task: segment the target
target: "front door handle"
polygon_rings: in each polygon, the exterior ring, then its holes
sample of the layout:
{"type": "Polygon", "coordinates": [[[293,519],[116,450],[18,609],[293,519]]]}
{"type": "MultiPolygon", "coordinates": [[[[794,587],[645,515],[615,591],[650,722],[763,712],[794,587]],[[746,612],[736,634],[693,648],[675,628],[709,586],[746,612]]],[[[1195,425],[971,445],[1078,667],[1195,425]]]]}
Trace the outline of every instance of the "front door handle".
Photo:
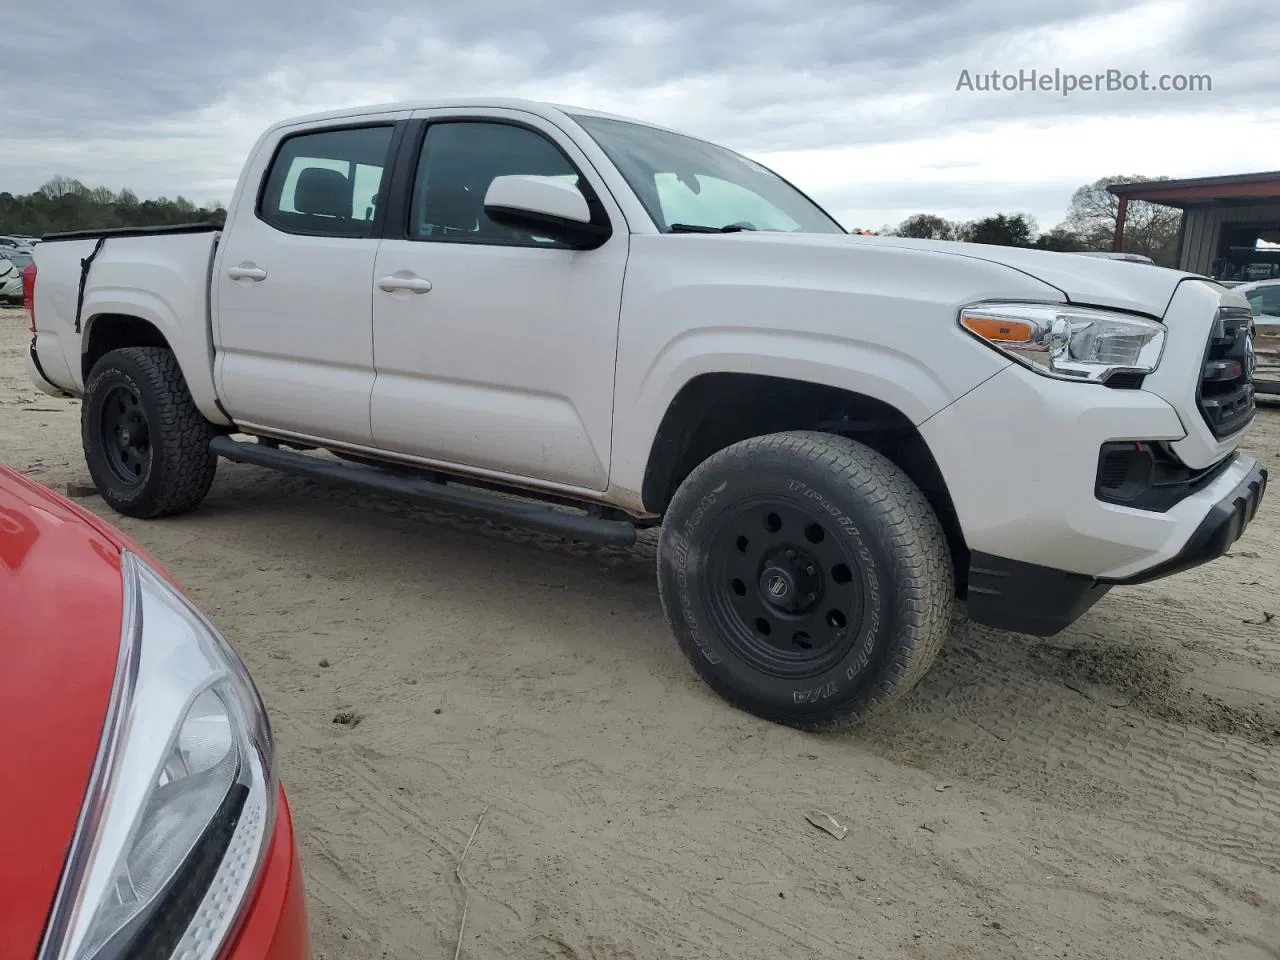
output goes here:
{"type": "Polygon", "coordinates": [[[261,281],[266,279],[268,271],[249,262],[245,262],[228,268],[226,272],[229,277],[234,280],[240,280],[261,281]]]}
{"type": "Polygon", "coordinates": [[[383,276],[378,281],[378,285],[381,290],[391,293],[402,290],[420,294],[432,291],[432,283],[428,280],[415,276],[395,275],[383,276]]]}

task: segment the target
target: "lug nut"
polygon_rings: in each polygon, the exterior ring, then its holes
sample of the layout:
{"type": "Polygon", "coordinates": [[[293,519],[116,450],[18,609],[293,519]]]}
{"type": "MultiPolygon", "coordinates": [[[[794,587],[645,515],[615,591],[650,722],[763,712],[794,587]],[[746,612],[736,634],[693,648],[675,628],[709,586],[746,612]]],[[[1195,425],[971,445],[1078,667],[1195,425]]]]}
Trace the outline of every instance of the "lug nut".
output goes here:
{"type": "Polygon", "coordinates": [[[806,566],[805,571],[807,575],[811,575],[815,574],[816,570],[815,566],[811,564],[806,566]]]}

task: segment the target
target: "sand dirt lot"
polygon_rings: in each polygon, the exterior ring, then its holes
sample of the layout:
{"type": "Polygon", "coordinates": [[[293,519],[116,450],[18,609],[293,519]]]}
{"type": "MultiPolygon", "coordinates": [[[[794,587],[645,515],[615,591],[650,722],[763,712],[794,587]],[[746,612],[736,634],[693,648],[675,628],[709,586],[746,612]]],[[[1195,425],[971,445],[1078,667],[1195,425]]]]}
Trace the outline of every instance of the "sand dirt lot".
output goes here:
{"type": "MultiPolygon", "coordinates": [[[[167,565],[243,653],[269,706],[301,843],[318,958],[453,958],[466,893],[453,871],[481,812],[487,809],[463,868],[470,892],[461,957],[566,960],[865,958],[1280,958],[1280,487],[1228,558],[1154,585],[1114,591],[1070,631],[1047,640],[978,629],[958,619],[953,641],[920,688],[899,707],[857,732],[809,736],[734,712],[699,683],[668,635],[656,600],[652,543],[625,550],[582,547],[224,462],[208,502],[192,516],[146,523],[117,517],[94,495],[80,502],[119,525],[167,565]],[[805,822],[809,810],[827,811],[850,828],[840,841],[805,822]]],[[[80,450],[77,402],[39,395],[24,377],[25,316],[0,310],[0,460],[59,490],[89,481],[80,450]]],[[[1268,464],[1280,468],[1280,408],[1261,412],[1247,446],[1268,464]]]]}

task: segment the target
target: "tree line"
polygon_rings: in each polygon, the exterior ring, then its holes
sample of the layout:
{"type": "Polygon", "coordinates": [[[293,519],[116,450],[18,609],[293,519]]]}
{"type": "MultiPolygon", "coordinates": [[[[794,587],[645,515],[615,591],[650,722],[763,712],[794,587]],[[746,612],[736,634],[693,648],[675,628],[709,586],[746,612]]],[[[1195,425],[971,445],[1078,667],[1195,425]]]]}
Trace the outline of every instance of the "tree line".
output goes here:
{"type": "MultiPolygon", "coordinates": [[[[57,176],[29,195],[0,192],[0,233],[39,236],[63,231],[136,226],[159,226],[198,220],[224,220],[226,211],[221,205],[199,206],[183,197],[142,200],[131,190],[114,191],[106,187],[91,188],[74,179],[57,176]]],[[[1042,233],[1033,217],[1025,213],[1001,213],[967,222],[953,221],[934,214],[919,213],[877,232],[883,235],[971,242],[1062,251],[1109,251],[1115,227],[1118,199],[1106,189],[1113,183],[1159,179],[1139,176],[1105,177],[1075,190],[1064,221],[1042,233]]],[[[1181,217],[1179,210],[1133,201],[1127,211],[1124,250],[1144,254],[1159,264],[1173,266],[1181,217]]]]}
{"type": "Polygon", "coordinates": [[[194,221],[225,219],[225,209],[220,205],[200,206],[183,197],[141,200],[132,190],[115,191],[106,187],[89,187],[78,180],[55,176],[33,193],[24,195],[0,192],[0,235],[26,235],[39,237],[48,234],[66,231],[123,227],[161,226],[194,221]]]}
{"type": "MultiPolygon", "coordinates": [[[[1001,213],[963,223],[928,213],[913,214],[896,226],[883,227],[878,234],[926,239],[951,240],[1070,252],[1111,251],[1118,211],[1118,198],[1106,188],[1115,183],[1169,179],[1133,175],[1105,177],[1077,189],[1073,195],[1064,221],[1041,233],[1034,217],[1025,213],[1001,213]]],[[[1123,245],[1125,251],[1147,255],[1159,265],[1174,266],[1181,215],[1180,210],[1132,200],[1128,205],[1123,245]]]]}

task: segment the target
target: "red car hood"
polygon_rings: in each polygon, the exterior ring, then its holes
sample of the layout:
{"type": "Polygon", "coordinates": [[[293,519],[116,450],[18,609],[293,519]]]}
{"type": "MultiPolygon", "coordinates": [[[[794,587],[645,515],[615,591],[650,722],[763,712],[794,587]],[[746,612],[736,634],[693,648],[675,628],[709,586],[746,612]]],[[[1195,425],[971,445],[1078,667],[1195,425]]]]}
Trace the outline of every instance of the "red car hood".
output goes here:
{"type": "Polygon", "coordinates": [[[0,703],[4,708],[4,734],[0,738],[0,767],[5,785],[0,798],[0,960],[34,957],[73,835],[100,738],[120,645],[122,594],[119,548],[129,543],[91,513],[0,466],[0,703]]]}

